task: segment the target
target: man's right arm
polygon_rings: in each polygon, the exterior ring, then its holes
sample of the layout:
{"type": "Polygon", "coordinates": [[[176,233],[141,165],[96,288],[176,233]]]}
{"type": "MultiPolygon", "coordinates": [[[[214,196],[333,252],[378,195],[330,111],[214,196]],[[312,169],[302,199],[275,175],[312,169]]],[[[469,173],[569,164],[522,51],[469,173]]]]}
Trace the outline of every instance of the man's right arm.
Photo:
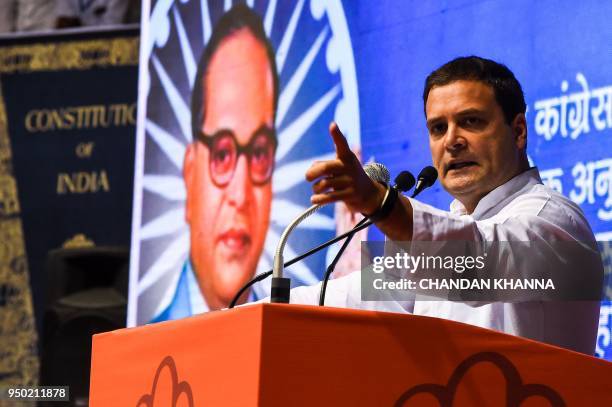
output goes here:
{"type": "Polygon", "coordinates": [[[413,207],[409,199],[401,195],[399,195],[398,199],[389,216],[375,223],[378,228],[391,240],[396,241],[411,241],[413,238],[413,229],[414,225],[413,220],[413,207]]]}
{"type": "MultiPolygon", "coordinates": [[[[306,180],[313,183],[313,194],[311,198],[311,204],[326,204],[339,201],[343,201],[352,212],[358,212],[367,216],[376,212],[381,206],[386,193],[386,187],[370,179],[365,172],[357,156],[351,151],[345,138],[334,122],[330,127],[330,133],[333,139],[336,150],[336,160],[316,161],[306,172],[306,180]]],[[[375,223],[391,240],[408,241],[412,239],[412,206],[408,198],[400,196],[389,216],[375,223]]]]}

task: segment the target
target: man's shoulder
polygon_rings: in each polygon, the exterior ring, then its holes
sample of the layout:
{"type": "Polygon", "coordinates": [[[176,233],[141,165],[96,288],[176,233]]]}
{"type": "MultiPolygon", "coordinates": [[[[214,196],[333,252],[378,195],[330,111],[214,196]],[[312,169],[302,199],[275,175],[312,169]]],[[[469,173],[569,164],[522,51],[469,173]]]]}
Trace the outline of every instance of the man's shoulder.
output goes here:
{"type": "Polygon", "coordinates": [[[556,212],[560,212],[569,217],[576,218],[586,222],[586,218],[580,206],[567,197],[555,190],[543,184],[537,184],[533,185],[529,194],[534,199],[542,201],[543,203],[542,211],[545,212],[551,211],[556,212]]]}
{"type": "Polygon", "coordinates": [[[524,193],[517,196],[505,209],[514,216],[533,216],[553,225],[557,225],[571,234],[578,240],[593,240],[593,235],[590,226],[581,208],[567,197],[543,184],[539,183],[530,186],[524,193]]]}

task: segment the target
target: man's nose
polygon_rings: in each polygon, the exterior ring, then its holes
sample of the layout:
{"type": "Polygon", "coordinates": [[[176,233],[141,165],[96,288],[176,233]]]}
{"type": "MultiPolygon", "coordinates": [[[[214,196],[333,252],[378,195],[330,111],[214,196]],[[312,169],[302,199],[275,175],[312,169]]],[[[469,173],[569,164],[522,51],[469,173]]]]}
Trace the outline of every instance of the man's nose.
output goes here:
{"type": "Polygon", "coordinates": [[[444,145],[446,150],[451,151],[460,150],[466,146],[466,141],[464,137],[460,133],[460,129],[454,124],[449,124],[444,140],[444,145]]]}
{"type": "Polygon", "coordinates": [[[228,203],[233,206],[240,208],[244,208],[249,201],[252,191],[252,185],[249,172],[249,167],[246,155],[240,155],[238,158],[233,176],[228,185],[226,192],[228,195],[228,203]]]}

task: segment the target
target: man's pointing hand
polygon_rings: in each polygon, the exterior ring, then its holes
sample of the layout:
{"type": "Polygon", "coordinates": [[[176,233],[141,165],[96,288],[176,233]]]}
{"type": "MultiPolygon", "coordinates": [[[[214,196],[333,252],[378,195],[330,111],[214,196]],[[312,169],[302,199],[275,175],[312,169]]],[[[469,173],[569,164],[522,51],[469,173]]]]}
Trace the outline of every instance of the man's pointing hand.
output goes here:
{"type": "Polygon", "coordinates": [[[313,194],[310,201],[314,204],[324,204],[339,201],[343,201],[351,211],[366,214],[371,214],[379,208],[386,191],[384,186],[370,179],[364,171],[358,158],[350,149],[346,139],[335,122],[331,122],[329,130],[335,146],[336,154],[336,159],[325,161],[315,161],[306,172],[306,180],[313,183],[313,194]]]}

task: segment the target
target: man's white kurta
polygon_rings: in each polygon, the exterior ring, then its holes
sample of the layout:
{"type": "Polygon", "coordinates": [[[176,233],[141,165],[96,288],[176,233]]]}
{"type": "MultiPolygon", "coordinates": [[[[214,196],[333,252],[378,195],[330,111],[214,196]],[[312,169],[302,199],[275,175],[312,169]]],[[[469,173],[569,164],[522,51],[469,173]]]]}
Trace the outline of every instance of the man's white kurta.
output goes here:
{"type": "MultiPolygon", "coordinates": [[[[413,210],[413,240],[424,241],[441,241],[452,240],[500,242],[509,241],[561,241],[594,242],[594,236],[580,208],[573,202],[542,184],[537,169],[533,168],[515,177],[483,197],[472,214],[467,214],[459,201],[453,201],[449,213],[411,199],[413,210]]],[[[479,305],[447,301],[399,301],[391,299],[384,301],[361,301],[361,272],[355,272],[347,276],[330,281],[328,285],[325,304],[331,306],[417,314],[448,319],[475,325],[545,342],[588,354],[594,353],[599,311],[599,301],[546,301],[515,303],[491,303],[479,305]]],[[[291,291],[291,303],[306,304],[318,304],[320,285],[296,288],[291,291]]]]}

